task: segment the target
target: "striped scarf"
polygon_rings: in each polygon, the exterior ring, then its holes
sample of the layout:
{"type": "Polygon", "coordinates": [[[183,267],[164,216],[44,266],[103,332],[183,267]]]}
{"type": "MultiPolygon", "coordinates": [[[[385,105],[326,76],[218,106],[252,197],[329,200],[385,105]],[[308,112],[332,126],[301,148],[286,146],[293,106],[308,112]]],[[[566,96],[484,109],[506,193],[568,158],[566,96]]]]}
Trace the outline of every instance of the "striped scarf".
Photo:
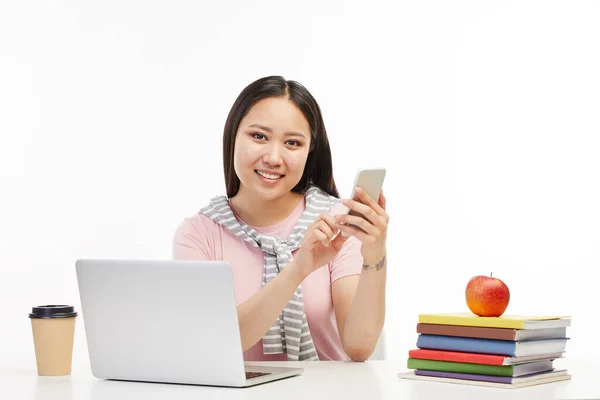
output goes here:
{"type": "MultiPolygon", "coordinates": [[[[276,236],[270,236],[261,234],[243,222],[238,221],[230,208],[229,201],[226,196],[219,196],[212,199],[209,205],[201,209],[200,213],[232,231],[237,236],[264,252],[264,265],[262,287],[267,284],[293,259],[292,252],[300,247],[306,230],[322,212],[329,212],[339,200],[313,185],[305,194],[306,209],[299,218],[288,239],[284,240],[276,236]]],[[[309,329],[304,310],[303,293],[299,285],[292,297],[273,324],[262,340],[264,354],[279,354],[286,352],[290,361],[319,360],[309,329]]]]}

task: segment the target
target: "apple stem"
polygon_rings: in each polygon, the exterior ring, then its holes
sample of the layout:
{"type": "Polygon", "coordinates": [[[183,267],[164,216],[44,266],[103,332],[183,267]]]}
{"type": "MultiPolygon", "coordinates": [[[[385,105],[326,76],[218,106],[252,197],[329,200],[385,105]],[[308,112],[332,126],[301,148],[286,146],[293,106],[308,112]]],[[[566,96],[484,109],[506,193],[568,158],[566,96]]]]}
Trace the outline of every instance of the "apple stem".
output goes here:
{"type": "Polygon", "coordinates": [[[492,277],[492,274],[494,273],[490,273],[490,277],[492,277]]]}

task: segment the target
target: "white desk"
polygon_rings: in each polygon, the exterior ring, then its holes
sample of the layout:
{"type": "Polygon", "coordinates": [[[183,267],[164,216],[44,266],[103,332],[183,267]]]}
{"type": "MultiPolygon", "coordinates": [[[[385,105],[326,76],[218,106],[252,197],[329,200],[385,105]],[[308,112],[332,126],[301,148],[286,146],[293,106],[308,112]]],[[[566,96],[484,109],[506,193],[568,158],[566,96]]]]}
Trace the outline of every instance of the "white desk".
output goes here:
{"type": "Polygon", "coordinates": [[[397,377],[397,373],[406,371],[405,361],[370,361],[365,363],[319,362],[276,363],[276,365],[300,365],[306,369],[303,375],[248,388],[241,389],[99,380],[92,376],[88,365],[74,366],[72,375],[65,377],[38,377],[34,366],[30,369],[0,368],[0,399],[71,400],[87,399],[100,400],[165,399],[172,400],[239,399],[281,400],[296,399],[310,400],[325,399],[359,399],[364,400],[387,399],[535,399],[600,399],[600,365],[578,360],[559,360],[573,375],[573,380],[520,389],[502,389],[406,380],[397,377]]]}

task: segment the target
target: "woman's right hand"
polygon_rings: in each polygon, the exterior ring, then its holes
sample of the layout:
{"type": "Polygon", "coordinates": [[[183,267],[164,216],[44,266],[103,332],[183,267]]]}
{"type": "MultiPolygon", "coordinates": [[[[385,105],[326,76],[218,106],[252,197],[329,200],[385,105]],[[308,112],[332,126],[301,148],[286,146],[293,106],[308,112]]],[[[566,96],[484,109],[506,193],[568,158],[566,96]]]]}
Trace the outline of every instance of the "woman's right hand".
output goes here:
{"type": "Polygon", "coordinates": [[[344,243],[349,238],[339,234],[339,223],[331,214],[324,212],[308,227],[300,247],[294,256],[294,261],[299,272],[303,279],[315,270],[330,262],[339,251],[344,243]]]}

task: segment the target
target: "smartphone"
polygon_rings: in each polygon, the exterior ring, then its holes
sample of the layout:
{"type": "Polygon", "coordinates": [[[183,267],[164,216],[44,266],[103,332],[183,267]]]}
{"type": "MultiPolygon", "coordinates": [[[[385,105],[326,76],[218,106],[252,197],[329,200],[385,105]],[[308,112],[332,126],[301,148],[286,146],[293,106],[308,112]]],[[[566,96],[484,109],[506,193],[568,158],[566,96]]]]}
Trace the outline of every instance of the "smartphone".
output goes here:
{"type": "MultiPolygon", "coordinates": [[[[351,197],[350,198],[354,200],[359,201],[355,193],[356,186],[362,189],[373,199],[377,202],[380,196],[386,173],[386,168],[371,168],[369,169],[360,169],[357,173],[352,191],[351,197]]],[[[365,216],[359,213],[349,209],[347,214],[363,217],[365,216]]],[[[348,235],[342,232],[343,236],[347,236],[348,235]]]]}

